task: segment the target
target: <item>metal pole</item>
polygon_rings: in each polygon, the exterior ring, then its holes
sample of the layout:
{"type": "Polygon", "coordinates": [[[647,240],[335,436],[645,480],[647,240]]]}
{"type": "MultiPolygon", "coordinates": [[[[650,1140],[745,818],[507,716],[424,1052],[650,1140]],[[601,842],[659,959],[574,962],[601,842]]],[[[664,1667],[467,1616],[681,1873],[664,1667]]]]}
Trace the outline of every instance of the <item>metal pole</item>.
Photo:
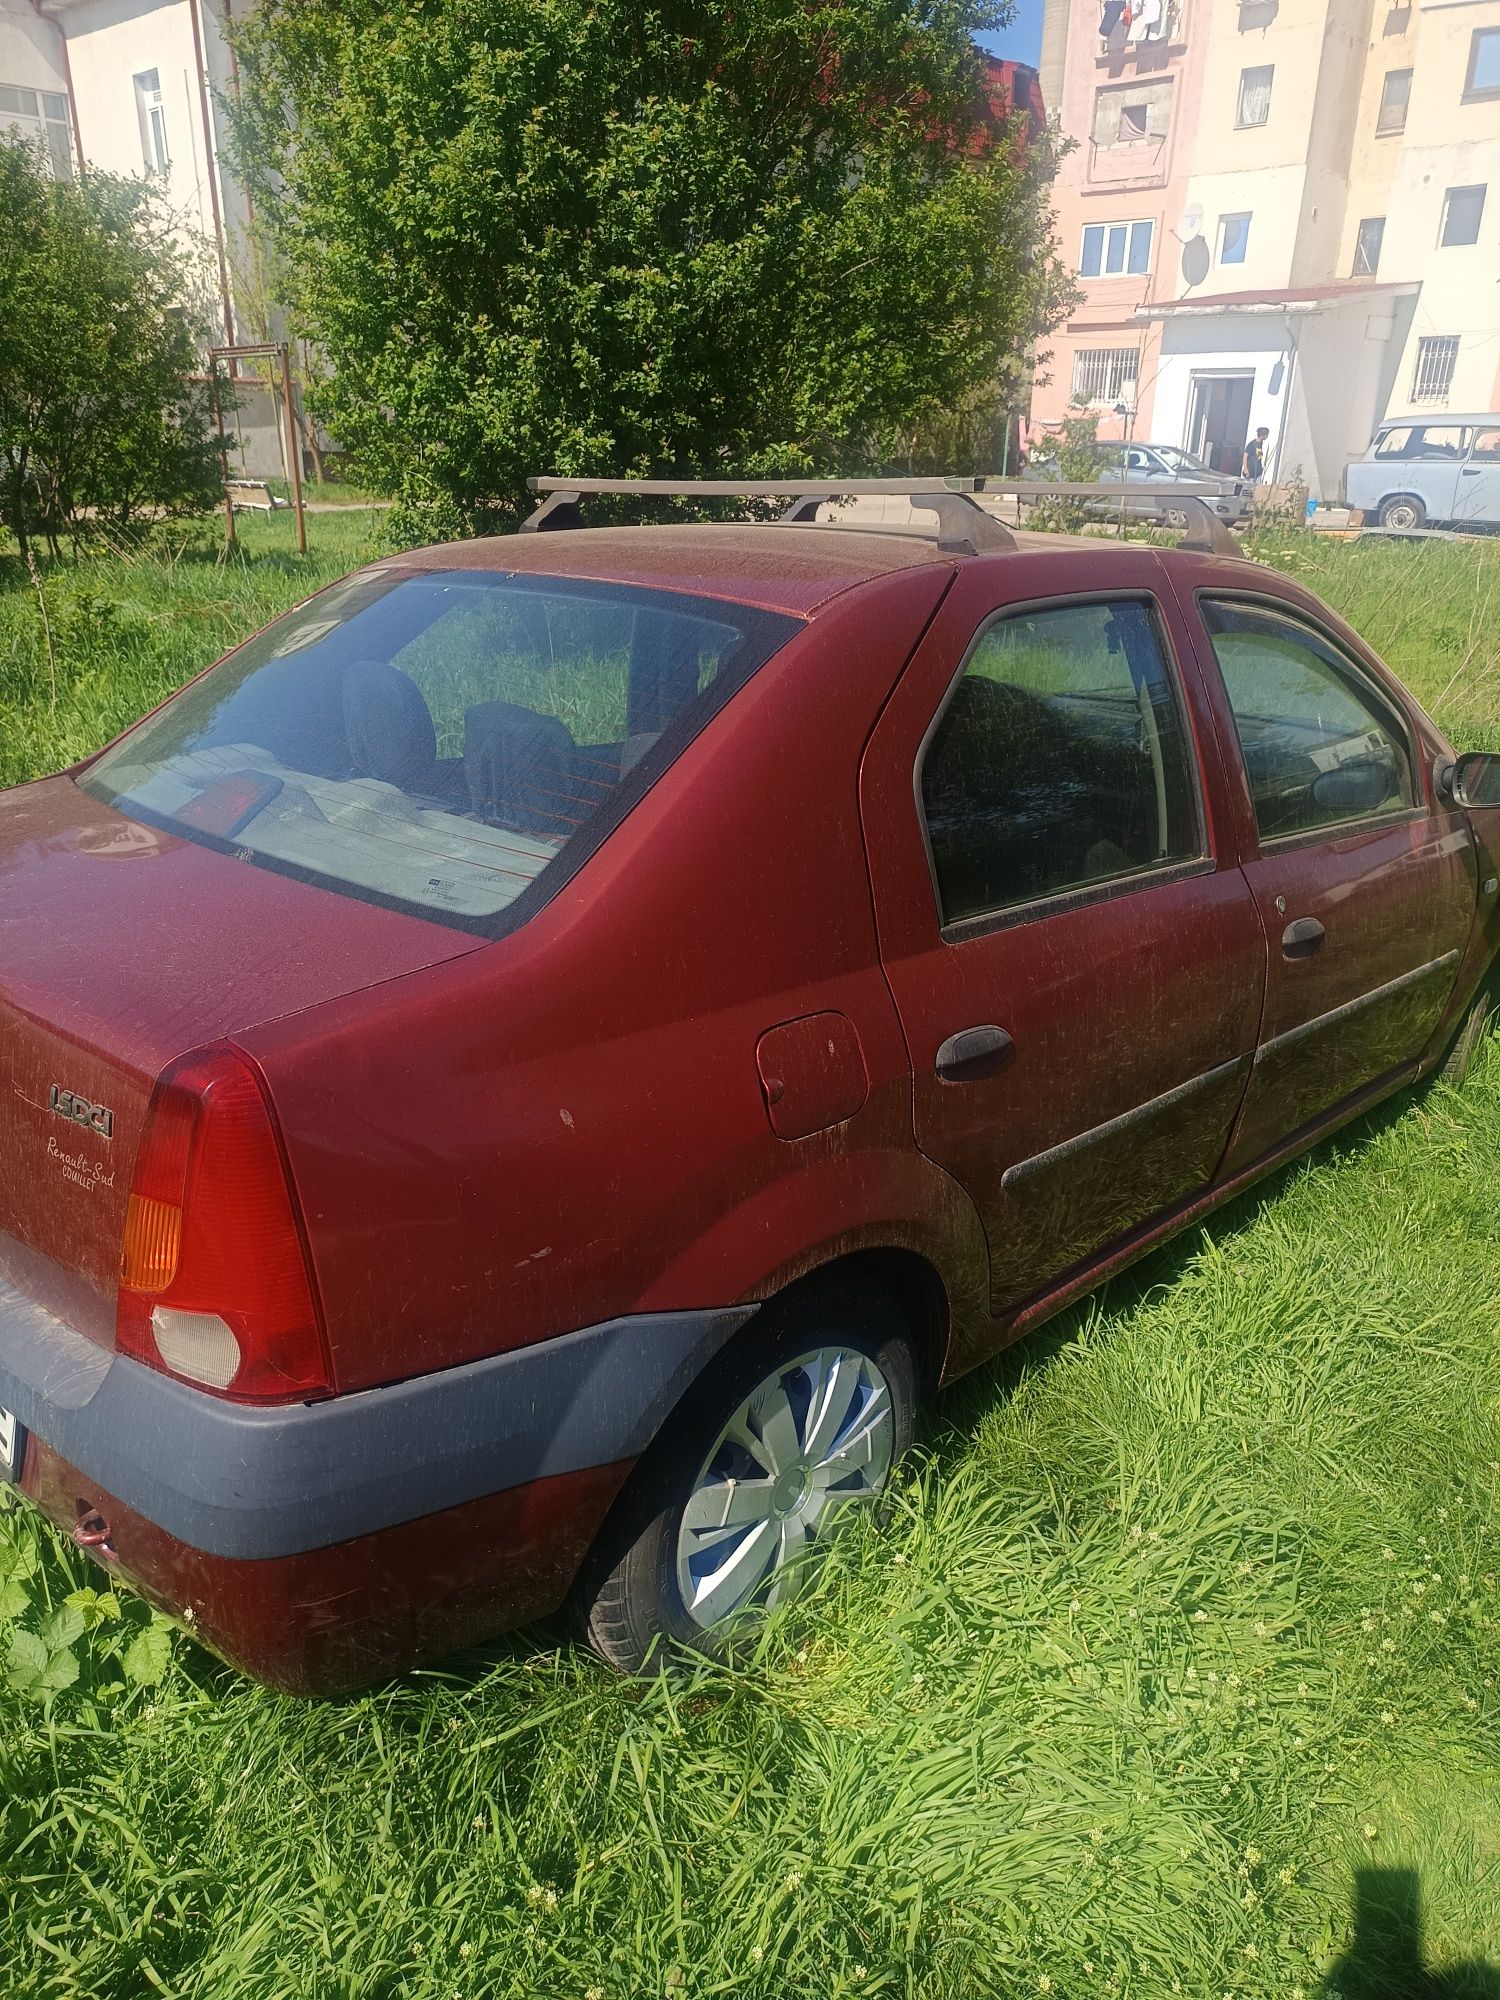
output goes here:
{"type": "Polygon", "coordinates": [[[298,547],[301,553],[307,554],[307,540],[299,452],[296,429],[290,372],[289,349],[287,343],[281,343],[277,350],[281,373],[281,383],[285,416],[289,469],[294,508],[296,513],[298,547]]]}
{"type": "Polygon", "coordinates": [[[228,488],[229,473],[227,453],[227,439],[223,420],[220,370],[215,359],[212,374],[214,413],[220,444],[221,473],[225,484],[226,541],[231,545],[236,541],[236,531],[233,500],[228,488]]]}

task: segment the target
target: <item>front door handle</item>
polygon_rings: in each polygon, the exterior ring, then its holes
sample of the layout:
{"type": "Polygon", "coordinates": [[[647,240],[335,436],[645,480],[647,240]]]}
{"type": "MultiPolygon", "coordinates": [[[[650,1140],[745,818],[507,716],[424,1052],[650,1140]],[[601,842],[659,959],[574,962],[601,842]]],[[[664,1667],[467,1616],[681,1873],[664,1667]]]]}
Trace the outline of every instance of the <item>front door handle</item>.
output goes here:
{"type": "Polygon", "coordinates": [[[1463,467],[1461,476],[1468,477],[1477,477],[1483,468],[1479,467],[1463,467]]]}
{"type": "Polygon", "coordinates": [[[983,1024],[957,1032],[942,1043],[935,1058],[935,1072],[940,1079],[951,1082],[964,1082],[978,1080],[991,1075],[1001,1067],[1013,1050],[1013,1040],[1005,1030],[993,1024],[983,1024]]]}
{"type": "Polygon", "coordinates": [[[1309,956],[1320,947],[1326,935],[1324,926],[1316,918],[1306,917],[1295,920],[1286,926],[1282,939],[1282,951],[1287,957],[1298,958],[1309,956]]]}

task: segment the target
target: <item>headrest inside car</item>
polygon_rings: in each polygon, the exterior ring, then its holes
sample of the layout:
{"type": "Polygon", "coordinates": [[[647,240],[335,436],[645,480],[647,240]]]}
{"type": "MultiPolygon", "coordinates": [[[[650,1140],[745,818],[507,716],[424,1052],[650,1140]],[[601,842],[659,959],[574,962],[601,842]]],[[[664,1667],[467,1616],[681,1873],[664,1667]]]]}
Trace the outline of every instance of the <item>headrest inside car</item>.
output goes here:
{"type": "Polygon", "coordinates": [[[589,810],[573,798],[573,738],[564,723],[511,703],[496,701],[473,706],[466,711],[464,764],[473,811],[488,821],[557,840],[568,837],[589,810]]]}
{"type": "Polygon", "coordinates": [[[433,720],[420,690],[407,674],[390,663],[360,659],[344,667],[342,687],[344,721],[354,775],[376,778],[406,789],[420,784],[432,770],[437,748],[433,720]]]}

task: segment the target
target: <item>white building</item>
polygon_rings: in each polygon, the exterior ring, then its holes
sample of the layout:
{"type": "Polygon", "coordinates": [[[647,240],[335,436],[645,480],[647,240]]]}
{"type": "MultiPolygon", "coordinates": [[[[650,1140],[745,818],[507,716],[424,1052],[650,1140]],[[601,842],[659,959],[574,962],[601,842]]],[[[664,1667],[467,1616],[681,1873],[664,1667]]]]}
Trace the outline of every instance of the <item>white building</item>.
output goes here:
{"type": "MultiPolygon", "coordinates": [[[[186,239],[203,247],[215,345],[277,338],[275,309],[265,295],[254,238],[252,201],[228,164],[222,126],[238,82],[226,32],[232,0],[0,0],[0,133],[44,140],[57,175],[72,174],[78,165],[115,174],[156,176],[186,239]]],[[[242,392],[236,427],[242,439],[241,465],[254,473],[280,473],[284,463],[276,409],[269,394],[242,392]]]]}

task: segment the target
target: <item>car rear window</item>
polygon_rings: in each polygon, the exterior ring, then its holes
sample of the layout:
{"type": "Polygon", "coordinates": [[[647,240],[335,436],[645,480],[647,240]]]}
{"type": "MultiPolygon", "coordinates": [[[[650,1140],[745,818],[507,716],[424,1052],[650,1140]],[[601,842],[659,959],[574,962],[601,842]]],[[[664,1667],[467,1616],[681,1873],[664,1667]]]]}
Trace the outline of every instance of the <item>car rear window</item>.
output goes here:
{"type": "Polygon", "coordinates": [[[795,633],[800,620],[714,599],[569,579],[468,571],[419,572],[393,565],[337,585],[277,623],[183,691],[104,754],[79,781],[89,793],[131,816],[219,848],[241,860],[490,936],[513,927],[548,897],[671,762],[720,704],[795,633]]]}

